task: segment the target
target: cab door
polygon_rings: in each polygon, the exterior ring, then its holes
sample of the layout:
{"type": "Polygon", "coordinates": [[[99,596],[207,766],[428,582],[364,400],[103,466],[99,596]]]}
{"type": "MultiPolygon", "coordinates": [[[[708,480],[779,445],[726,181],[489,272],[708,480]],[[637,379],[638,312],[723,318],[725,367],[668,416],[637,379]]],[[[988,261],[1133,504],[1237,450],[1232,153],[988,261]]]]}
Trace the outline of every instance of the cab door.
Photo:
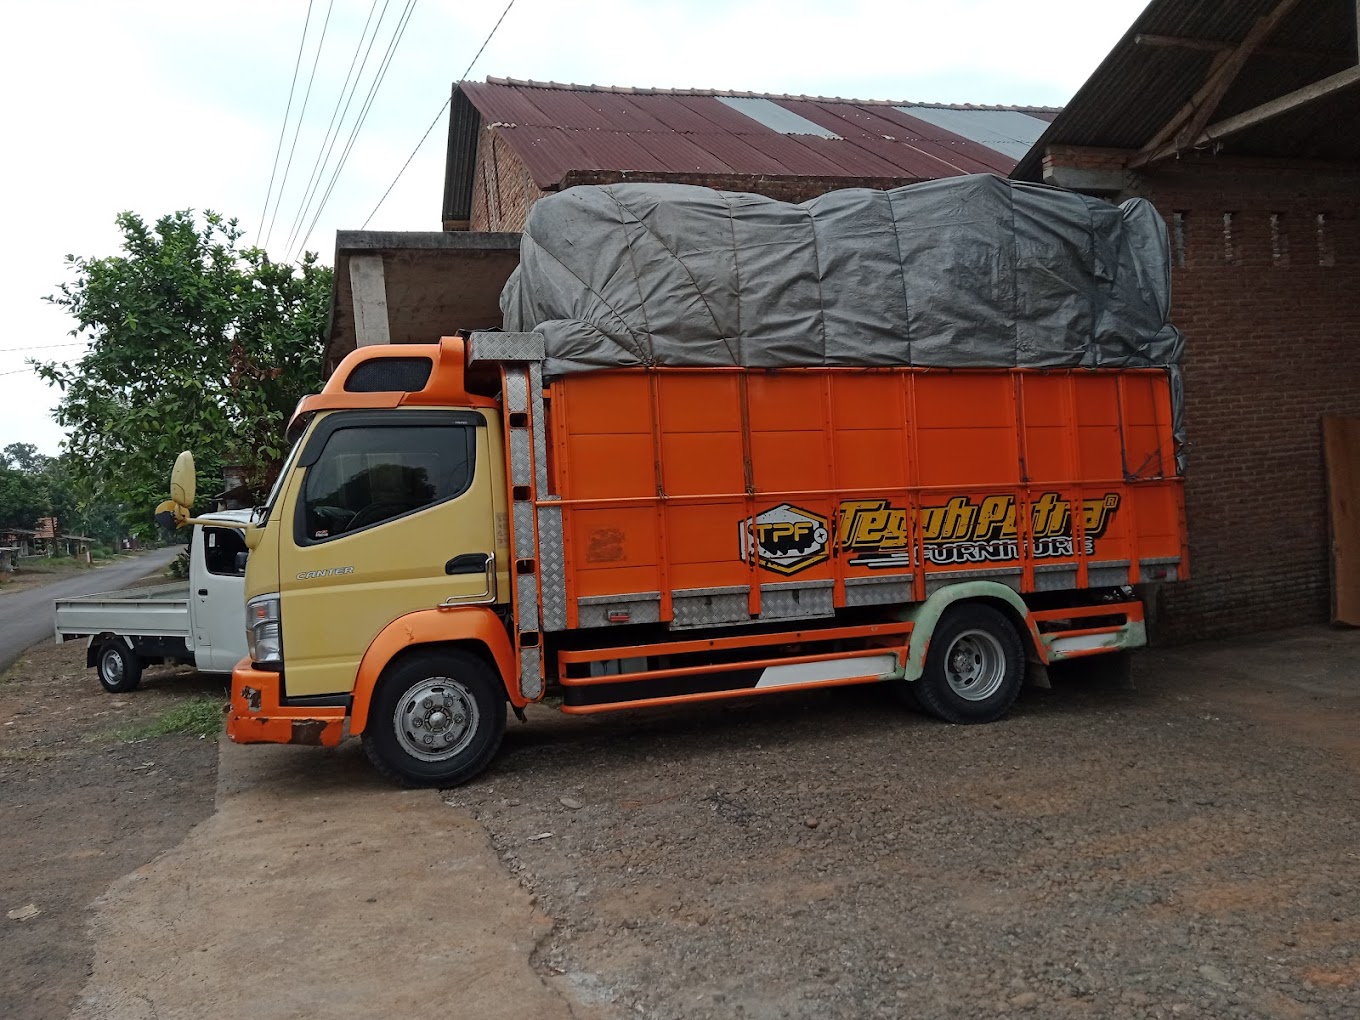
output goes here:
{"type": "Polygon", "coordinates": [[[246,549],[243,533],[237,529],[203,526],[201,534],[203,573],[193,581],[196,643],[195,660],[199,670],[229,672],[246,654],[244,604],[244,556],[246,549]]]}
{"type": "Polygon", "coordinates": [[[297,460],[301,477],[293,481],[280,523],[291,529],[280,544],[280,585],[285,694],[289,697],[350,693],[362,656],[378,633],[390,622],[408,613],[444,606],[490,603],[497,600],[492,458],[485,419],[478,412],[400,409],[387,411],[339,411],[319,420],[297,460]]]}

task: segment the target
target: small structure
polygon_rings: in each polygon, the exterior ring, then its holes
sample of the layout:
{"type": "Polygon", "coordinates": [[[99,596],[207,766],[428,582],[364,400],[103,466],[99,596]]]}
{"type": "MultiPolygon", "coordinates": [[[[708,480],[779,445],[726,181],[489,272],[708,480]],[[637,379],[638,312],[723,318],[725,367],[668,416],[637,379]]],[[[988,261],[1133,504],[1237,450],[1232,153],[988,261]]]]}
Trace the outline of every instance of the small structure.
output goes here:
{"type": "Polygon", "coordinates": [[[8,528],[0,530],[0,545],[12,551],[12,559],[16,561],[21,558],[31,556],[35,554],[36,531],[31,529],[8,528]]]}

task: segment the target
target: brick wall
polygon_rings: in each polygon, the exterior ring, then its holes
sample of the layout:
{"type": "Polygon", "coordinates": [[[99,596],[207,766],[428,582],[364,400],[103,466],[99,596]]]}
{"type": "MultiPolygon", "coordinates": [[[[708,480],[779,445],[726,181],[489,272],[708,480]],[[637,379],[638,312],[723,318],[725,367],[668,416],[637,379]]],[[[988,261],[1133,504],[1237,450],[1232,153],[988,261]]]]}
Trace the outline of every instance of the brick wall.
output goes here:
{"type": "Polygon", "coordinates": [[[1173,319],[1187,337],[1185,362],[1186,424],[1190,444],[1186,491],[1193,581],[1163,589],[1158,610],[1158,639],[1179,640],[1327,620],[1330,588],[1329,544],[1320,420],[1324,414],[1360,414],[1360,180],[1323,169],[1256,164],[1190,161],[1168,173],[1134,179],[1132,187],[1155,203],[1168,222],[1173,251],[1173,319]]]}
{"type": "Polygon", "coordinates": [[[546,192],[539,188],[522,162],[494,126],[483,129],[477,151],[469,230],[474,231],[522,231],[529,206],[546,192]]]}

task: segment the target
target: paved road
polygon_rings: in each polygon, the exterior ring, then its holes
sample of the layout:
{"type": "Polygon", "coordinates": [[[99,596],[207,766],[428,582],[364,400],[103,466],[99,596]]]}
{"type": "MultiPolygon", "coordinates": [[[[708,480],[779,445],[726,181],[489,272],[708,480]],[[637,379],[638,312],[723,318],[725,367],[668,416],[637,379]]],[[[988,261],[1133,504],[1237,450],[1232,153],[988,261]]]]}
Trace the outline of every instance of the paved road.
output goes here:
{"type": "Polygon", "coordinates": [[[55,599],[115,590],[164,567],[183,547],[173,546],[138,555],[131,560],[82,572],[39,587],[11,594],[0,592],[0,672],[6,670],[23,650],[53,633],[53,617],[52,604],[55,599]]]}

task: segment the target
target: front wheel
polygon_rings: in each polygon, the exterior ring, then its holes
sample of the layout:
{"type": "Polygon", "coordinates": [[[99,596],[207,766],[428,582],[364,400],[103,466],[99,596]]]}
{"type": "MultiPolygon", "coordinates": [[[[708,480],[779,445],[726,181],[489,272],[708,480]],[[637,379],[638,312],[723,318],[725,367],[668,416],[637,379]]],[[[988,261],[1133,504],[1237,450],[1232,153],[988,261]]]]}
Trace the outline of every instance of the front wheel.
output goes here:
{"type": "Polygon", "coordinates": [[[923,674],[914,684],[914,691],[922,707],[943,720],[953,723],[981,723],[995,721],[1008,711],[1018,695],[1024,679],[1024,654],[1020,637],[1010,620],[998,610],[982,604],[964,604],[952,608],[945,613],[931,635],[923,674]]]}
{"type": "Polygon", "coordinates": [[[372,703],[362,739],[365,751],[377,770],[390,779],[407,785],[450,787],[460,785],[483,771],[498,750],[506,725],[505,690],[495,674],[482,659],[463,651],[414,652],[390,668],[380,681],[372,703]]]}
{"type": "Polygon", "coordinates": [[[139,657],[132,652],[120,638],[114,638],[105,642],[100,649],[96,662],[96,671],[102,687],[107,693],[123,693],[132,691],[139,685],[142,673],[142,663],[139,657]]]}

